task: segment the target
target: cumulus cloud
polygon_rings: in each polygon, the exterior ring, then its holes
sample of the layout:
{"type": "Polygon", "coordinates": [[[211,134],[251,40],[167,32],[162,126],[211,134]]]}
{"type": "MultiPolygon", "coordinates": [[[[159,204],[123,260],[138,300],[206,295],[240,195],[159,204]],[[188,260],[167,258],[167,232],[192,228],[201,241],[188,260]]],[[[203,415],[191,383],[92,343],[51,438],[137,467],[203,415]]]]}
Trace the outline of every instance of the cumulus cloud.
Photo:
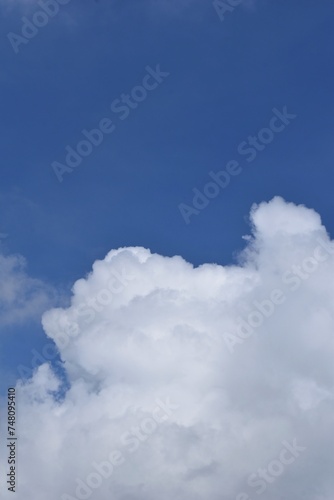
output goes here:
{"type": "MultiPolygon", "coordinates": [[[[180,257],[169,258],[151,253],[143,248],[125,248],[111,251],[104,260],[95,262],[91,273],[74,284],[71,305],[66,309],[53,309],[43,315],[45,333],[57,343],[70,386],[65,395],[59,392],[60,382],[47,364],[42,365],[30,381],[18,385],[19,415],[19,458],[17,499],[22,500],[66,500],[94,498],[101,500],[171,500],[252,500],[262,494],[266,500],[332,500],[334,495],[333,464],[333,422],[334,286],[330,277],[334,271],[334,248],[318,215],[312,210],[277,199],[252,207],[250,218],[252,232],[236,266],[206,264],[195,268],[180,257]]],[[[2,454],[1,471],[7,468],[2,454]]]]}

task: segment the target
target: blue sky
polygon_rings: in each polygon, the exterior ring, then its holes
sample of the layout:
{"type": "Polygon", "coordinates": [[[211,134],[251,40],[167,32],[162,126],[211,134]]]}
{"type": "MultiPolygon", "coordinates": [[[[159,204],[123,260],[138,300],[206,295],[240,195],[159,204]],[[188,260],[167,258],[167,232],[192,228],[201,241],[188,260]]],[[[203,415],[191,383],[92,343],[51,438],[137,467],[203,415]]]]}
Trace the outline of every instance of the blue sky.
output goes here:
{"type": "MultiPolygon", "coordinates": [[[[211,2],[118,1],[80,2],[72,0],[26,44],[21,44],[16,55],[7,37],[8,32],[21,33],[23,14],[30,20],[37,10],[36,4],[4,3],[1,30],[2,128],[1,132],[2,172],[0,199],[2,232],[9,235],[1,240],[4,252],[23,255],[27,259],[29,275],[65,290],[77,279],[89,271],[93,261],[104,256],[110,249],[125,246],[143,246],[164,255],[179,255],[196,265],[206,262],[233,263],[235,252],[243,247],[242,235],[248,232],[248,213],[252,204],[280,195],[290,201],[313,207],[320,213],[328,230],[332,232],[334,203],[331,193],[333,177],[332,159],[333,69],[329,62],[333,59],[332,2],[305,0],[302,5],[293,2],[260,0],[238,6],[221,21],[211,2]],[[64,161],[66,145],[74,147],[82,138],[81,130],[95,128],[104,117],[115,119],[116,129],[60,184],[51,166],[53,161],[64,161]],[[231,160],[239,159],[244,171],[206,207],[186,225],[178,207],[180,203],[191,204],[193,188],[204,189],[210,171],[219,171],[231,160]],[[274,107],[281,110],[285,106],[297,118],[249,163],[236,152],[239,144],[268,124],[274,107]],[[147,66],[154,68],[158,65],[170,75],[122,122],[110,109],[110,103],[142,82],[147,66]]],[[[36,324],[27,343],[39,343],[36,324]]],[[[15,339],[27,338],[26,327],[21,327],[15,339]]]]}
{"type": "MultiPolygon", "coordinates": [[[[87,275],[95,261],[103,259],[110,250],[124,247],[141,246],[163,256],[178,255],[195,266],[207,263],[226,265],[237,263],[237,255],[246,245],[243,236],[250,233],[250,211],[252,206],[279,196],[297,205],[302,204],[317,211],[330,236],[334,234],[333,106],[334,70],[333,1],[244,0],[220,18],[211,0],[71,0],[57,7],[57,13],[21,44],[11,42],[41,9],[42,0],[0,0],[1,111],[0,258],[1,286],[0,337],[1,393],[18,378],[18,366],[31,366],[33,355],[49,345],[41,324],[41,314],[50,308],[69,304],[72,284],[87,275]],[[70,173],[64,173],[60,183],[52,166],[56,162],[64,164],[68,145],[75,150],[84,138],[82,131],[96,129],[102,122],[114,128],[70,173]],[[232,161],[239,172],[200,210],[192,201],[212,179],[212,174],[227,170],[232,161]],[[117,109],[125,95],[140,92],[145,80],[151,86],[124,116],[117,109]],[[187,223],[179,206],[194,210],[187,223]],[[252,147],[254,159],[250,162],[251,153],[245,154],[246,147],[252,147]],[[254,135],[258,146],[248,146],[254,135]]],[[[51,357],[57,373],[61,373],[57,357],[51,357]]],[[[286,210],[278,201],[272,213],[286,210]]]]}

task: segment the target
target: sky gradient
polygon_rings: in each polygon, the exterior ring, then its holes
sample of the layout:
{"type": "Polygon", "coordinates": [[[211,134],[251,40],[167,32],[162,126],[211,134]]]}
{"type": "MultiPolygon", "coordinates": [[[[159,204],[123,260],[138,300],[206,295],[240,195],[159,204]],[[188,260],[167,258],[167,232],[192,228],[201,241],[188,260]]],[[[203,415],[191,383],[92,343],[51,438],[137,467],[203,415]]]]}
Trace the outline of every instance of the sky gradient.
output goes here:
{"type": "MultiPolygon", "coordinates": [[[[254,206],[277,198],[313,209],[322,218],[314,232],[323,224],[329,236],[334,234],[333,165],[334,46],[333,23],[334,4],[329,0],[305,0],[301,3],[284,0],[244,0],[222,13],[210,0],[63,0],[46,7],[42,0],[0,0],[1,112],[0,258],[1,394],[23,374],[19,367],[33,368],[46,360],[32,361],[49,343],[41,322],[42,313],[56,307],[68,307],[76,294],[71,292],[74,283],[87,277],[95,261],[103,260],[110,250],[126,247],[141,247],[164,257],[178,256],[192,265],[240,266],[240,252],[249,246],[254,206]],[[72,164],[65,161],[70,150],[72,164]],[[56,173],[62,163],[64,172],[56,173]]],[[[49,356],[52,365],[66,385],[73,375],[58,360],[67,353],[60,351],[49,356]]],[[[277,202],[277,212],[290,213],[284,201],[277,202]]],[[[286,244],[302,248],[302,242],[291,239],[286,244]]],[[[274,215],[273,220],[289,222],[289,217],[274,215]]],[[[328,500],[313,495],[309,500],[328,500]]]]}

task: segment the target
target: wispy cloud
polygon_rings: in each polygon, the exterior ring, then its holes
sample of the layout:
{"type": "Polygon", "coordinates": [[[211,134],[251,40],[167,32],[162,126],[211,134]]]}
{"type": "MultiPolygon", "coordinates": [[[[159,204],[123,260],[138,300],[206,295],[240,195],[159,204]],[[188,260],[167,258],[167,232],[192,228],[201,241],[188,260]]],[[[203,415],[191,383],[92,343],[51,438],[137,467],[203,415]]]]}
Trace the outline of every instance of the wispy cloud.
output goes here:
{"type": "Polygon", "coordinates": [[[38,320],[43,312],[51,305],[55,303],[55,290],[49,285],[38,279],[35,279],[29,276],[26,270],[26,260],[20,255],[6,255],[0,254],[0,326],[11,326],[17,324],[21,324],[30,320],[38,320]]]}

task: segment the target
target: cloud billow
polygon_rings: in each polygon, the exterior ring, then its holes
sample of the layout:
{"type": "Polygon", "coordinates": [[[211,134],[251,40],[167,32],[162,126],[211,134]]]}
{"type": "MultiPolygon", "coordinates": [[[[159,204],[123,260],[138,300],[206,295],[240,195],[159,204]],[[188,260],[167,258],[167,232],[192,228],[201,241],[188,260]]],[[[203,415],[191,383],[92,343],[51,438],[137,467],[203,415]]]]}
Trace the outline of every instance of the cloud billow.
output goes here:
{"type": "Polygon", "coordinates": [[[287,203],[279,197],[252,208],[250,217],[252,233],[237,265],[229,266],[206,264],[195,268],[180,257],[166,258],[143,248],[125,248],[111,251],[103,260],[95,262],[91,274],[75,283],[70,308],[50,310],[43,315],[44,332],[57,344],[71,386],[61,402],[54,396],[60,383],[46,362],[29,381],[19,386],[20,413],[20,451],[18,500],[67,500],[90,498],[124,500],[171,500],[251,500],[262,494],[266,500],[289,498],[296,500],[332,500],[334,493],[333,470],[333,418],[334,290],[330,277],[334,270],[334,248],[318,215],[313,210],[287,203]],[[241,329],[241,324],[248,324],[254,311],[263,318],[250,334],[241,329]],[[282,302],[269,304],[275,290],[280,290],[282,302]],[[226,337],[238,339],[231,349],[226,337]],[[65,342],[64,325],[71,327],[65,342]]]}

